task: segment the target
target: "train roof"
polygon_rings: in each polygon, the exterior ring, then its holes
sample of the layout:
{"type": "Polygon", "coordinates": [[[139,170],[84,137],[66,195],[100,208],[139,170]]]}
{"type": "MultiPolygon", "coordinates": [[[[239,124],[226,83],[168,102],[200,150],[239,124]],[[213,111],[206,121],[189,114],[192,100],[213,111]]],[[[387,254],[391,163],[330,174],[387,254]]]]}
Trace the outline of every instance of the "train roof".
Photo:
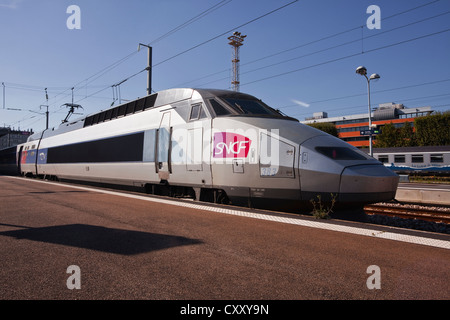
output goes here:
{"type": "MultiPolygon", "coordinates": [[[[375,148],[373,149],[373,153],[405,153],[426,152],[446,152],[450,151],[450,145],[446,145],[448,146],[429,146],[407,147],[385,148],[375,148]]],[[[363,151],[369,152],[369,149],[363,149],[363,151]]]]}
{"type": "Polygon", "coordinates": [[[194,89],[184,88],[179,89],[169,89],[165,90],[115,106],[80,118],[74,121],[62,123],[56,128],[52,128],[39,133],[36,133],[28,138],[28,142],[40,139],[42,137],[47,137],[83,128],[84,127],[103,122],[106,117],[114,115],[117,117],[129,115],[152,108],[192,98],[194,89]]]}
{"type": "MultiPolygon", "coordinates": [[[[43,132],[33,134],[28,138],[28,142],[40,139],[42,137],[47,137],[79,129],[106,121],[112,119],[133,114],[153,108],[175,103],[193,98],[196,92],[204,99],[211,99],[217,97],[225,98],[252,99],[260,100],[253,96],[248,94],[234,91],[217,89],[178,88],[165,90],[131,101],[91,114],[71,122],[67,122],[63,123],[57,128],[48,129],[43,132]]],[[[266,106],[274,111],[274,113],[278,113],[280,118],[283,118],[297,121],[299,120],[283,115],[280,111],[266,106]]]]}

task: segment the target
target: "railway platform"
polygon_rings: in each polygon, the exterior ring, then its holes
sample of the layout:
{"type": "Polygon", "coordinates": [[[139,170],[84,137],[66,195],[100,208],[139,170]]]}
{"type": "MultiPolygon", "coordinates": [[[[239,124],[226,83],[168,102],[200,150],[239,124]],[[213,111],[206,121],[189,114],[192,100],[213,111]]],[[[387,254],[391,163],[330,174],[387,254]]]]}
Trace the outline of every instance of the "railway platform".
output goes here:
{"type": "Polygon", "coordinates": [[[407,183],[400,183],[396,194],[395,199],[401,202],[406,202],[426,204],[439,205],[450,206],[450,185],[437,185],[429,184],[407,183]]]}
{"type": "Polygon", "coordinates": [[[0,299],[95,299],[195,300],[200,299],[264,300],[361,299],[450,299],[448,280],[450,276],[450,241],[448,235],[333,220],[321,221],[306,216],[215,205],[179,200],[22,178],[0,177],[2,192],[0,205],[0,299]],[[79,286],[74,288],[73,278],[79,286]]]}

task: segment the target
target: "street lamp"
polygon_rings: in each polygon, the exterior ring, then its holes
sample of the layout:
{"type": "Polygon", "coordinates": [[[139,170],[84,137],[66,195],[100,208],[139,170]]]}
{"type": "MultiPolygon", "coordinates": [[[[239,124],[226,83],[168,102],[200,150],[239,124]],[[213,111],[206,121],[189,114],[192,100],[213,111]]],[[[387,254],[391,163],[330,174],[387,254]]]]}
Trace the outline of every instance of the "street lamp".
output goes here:
{"type": "Polygon", "coordinates": [[[369,136],[369,150],[370,156],[373,156],[373,145],[372,136],[371,129],[372,131],[371,111],[370,88],[370,81],[379,79],[380,77],[379,75],[375,73],[373,74],[369,77],[367,77],[367,70],[364,66],[360,66],[356,69],[356,73],[361,75],[365,77],[367,81],[368,89],[368,114],[370,135],[369,136]]]}

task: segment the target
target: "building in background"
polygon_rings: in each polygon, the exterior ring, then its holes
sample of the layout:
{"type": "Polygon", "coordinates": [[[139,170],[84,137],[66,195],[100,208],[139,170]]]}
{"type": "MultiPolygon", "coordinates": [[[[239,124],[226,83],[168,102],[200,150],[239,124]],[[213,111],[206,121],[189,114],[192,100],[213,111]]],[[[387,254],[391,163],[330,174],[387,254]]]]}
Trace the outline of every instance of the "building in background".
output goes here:
{"type": "Polygon", "coordinates": [[[34,132],[30,131],[20,131],[12,130],[9,128],[3,127],[1,128],[0,129],[0,150],[8,148],[26,142],[28,138],[34,132]]]}
{"type": "MultiPolygon", "coordinates": [[[[369,136],[361,135],[361,131],[369,131],[369,118],[367,113],[344,116],[334,117],[329,118],[327,112],[318,112],[313,114],[313,117],[307,118],[301,122],[305,124],[320,123],[324,123],[326,122],[335,124],[340,138],[352,145],[360,148],[369,147],[369,136]]],[[[413,127],[414,125],[414,118],[430,115],[433,111],[430,106],[414,108],[407,108],[402,104],[389,103],[379,104],[379,107],[371,112],[372,125],[377,125],[377,128],[382,130],[383,125],[390,123],[393,123],[397,127],[402,127],[405,122],[410,122],[413,127]]]]}

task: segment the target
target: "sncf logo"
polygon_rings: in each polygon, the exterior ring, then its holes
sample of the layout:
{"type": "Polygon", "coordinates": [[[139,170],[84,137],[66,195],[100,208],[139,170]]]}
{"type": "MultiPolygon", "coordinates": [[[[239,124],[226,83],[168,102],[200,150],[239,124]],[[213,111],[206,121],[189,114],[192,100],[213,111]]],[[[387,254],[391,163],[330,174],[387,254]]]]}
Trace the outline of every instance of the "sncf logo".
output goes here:
{"type": "Polygon", "coordinates": [[[242,135],[233,133],[224,132],[214,133],[214,143],[213,158],[246,158],[250,149],[251,141],[250,139],[242,135]]]}

